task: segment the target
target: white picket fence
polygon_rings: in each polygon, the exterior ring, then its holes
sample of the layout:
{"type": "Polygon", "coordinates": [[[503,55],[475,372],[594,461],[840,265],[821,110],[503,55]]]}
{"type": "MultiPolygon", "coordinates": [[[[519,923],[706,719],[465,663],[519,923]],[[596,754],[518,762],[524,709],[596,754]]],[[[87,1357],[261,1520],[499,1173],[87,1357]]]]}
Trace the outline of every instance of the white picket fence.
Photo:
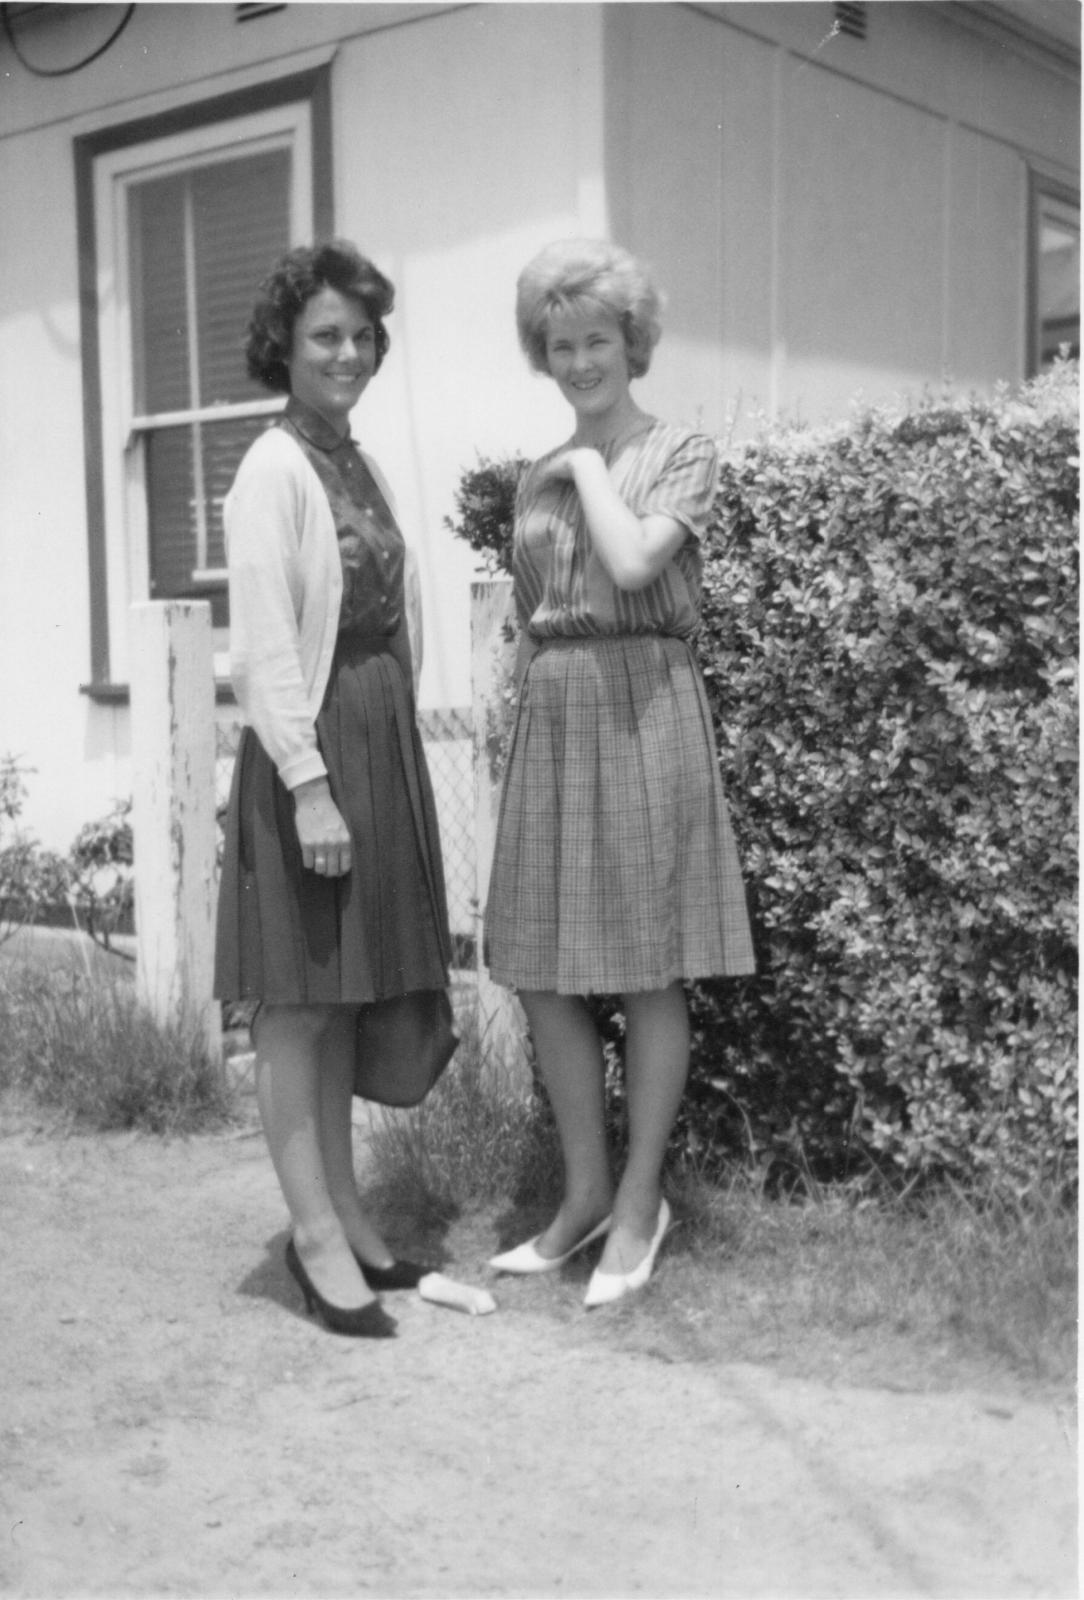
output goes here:
{"type": "MultiPolygon", "coordinates": [[[[216,807],[223,800],[229,772],[221,757],[215,698],[211,611],[207,601],[166,601],[135,604],[130,610],[134,860],[137,982],[142,998],[160,1020],[200,1031],[214,1056],[221,1055],[221,1020],[212,992],[217,873],[216,807]]],[[[510,585],[498,580],[472,585],[472,710],[422,713],[419,719],[433,780],[445,858],[451,926],[463,966],[455,975],[458,1002],[475,1006],[479,1034],[487,1058],[526,1079],[526,1030],[519,1004],[490,980],[484,966],[480,908],[484,905],[495,830],[499,777],[494,769],[492,731],[500,722],[510,674],[510,585]]]]}

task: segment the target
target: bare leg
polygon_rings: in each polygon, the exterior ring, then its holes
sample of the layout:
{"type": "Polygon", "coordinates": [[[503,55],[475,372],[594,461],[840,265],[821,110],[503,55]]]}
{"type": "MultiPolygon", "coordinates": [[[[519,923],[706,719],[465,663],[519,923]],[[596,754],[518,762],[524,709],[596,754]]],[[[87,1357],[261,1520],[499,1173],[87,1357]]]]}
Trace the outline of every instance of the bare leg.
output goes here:
{"type": "Polygon", "coordinates": [[[360,1307],[374,1298],[363,1279],[334,1206],[322,1142],[322,1053],[325,1035],[334,1013],[329,1007],[268,1006],[261,1011],[256,1032],[256,1077],[257,1097],[267,1145],[291,1216],[296,1249],[317,1290],[332,1304],[346,1308],[360,1307]]]}
{"type": "Polygon", "coordinates": [[[372,1266],[390,1266],[394,1259],[384,1240],[363,1211],[358,1194],[354,1162],[352,1128],[356,1011],[353,1007],[337,1006],[325,1034],[321,1054],[320,1105],[320,1141],[331,1202],[350,1247],[372,1266]]]}
{"type": "Polygon", "coordinates": [[[686,1083],[689,1058],[689,1030],[687,1006],[683,986],[678,982],[664,990],[626,995],[623,1000],[626,1016],[626,1084],[629,1130],[629,1157],[614,1200],[614,1220],[599,1266],[605,1273],[626,1273],[638,1265],[646,1253],[657,1223],[661,1193],[661,1167],[686,1083]]]}
{"type": "Polygon", "coordinates": [[[539,1070],[552,1105],[559,1133],[565,1169],[565,1192],[559,1212],[537,1242],[541,1255],[556,1257],[564,1253],[610,1210],[613,1185],[605,1133],[602,1050],[598,1034],[585,1002],[578,997],[537,991],[520,993],[536,1052],[539,1070]]]}

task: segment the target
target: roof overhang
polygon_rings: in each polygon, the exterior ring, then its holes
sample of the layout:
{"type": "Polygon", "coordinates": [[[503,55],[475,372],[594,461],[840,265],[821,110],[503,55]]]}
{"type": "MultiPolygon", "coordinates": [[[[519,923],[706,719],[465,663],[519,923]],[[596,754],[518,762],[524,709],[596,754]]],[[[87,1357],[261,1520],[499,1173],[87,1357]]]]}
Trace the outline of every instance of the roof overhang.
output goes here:
{"type": "Polygon", "coordinates": [[[1081,26],[1082,8],[1079,0],[952,0],[947,8],[960,21],[978,23],[990,31],[998,31],[1035,50],[1054,56],[1063,63],[1079,69],[1081,61],[1081,26]]]}

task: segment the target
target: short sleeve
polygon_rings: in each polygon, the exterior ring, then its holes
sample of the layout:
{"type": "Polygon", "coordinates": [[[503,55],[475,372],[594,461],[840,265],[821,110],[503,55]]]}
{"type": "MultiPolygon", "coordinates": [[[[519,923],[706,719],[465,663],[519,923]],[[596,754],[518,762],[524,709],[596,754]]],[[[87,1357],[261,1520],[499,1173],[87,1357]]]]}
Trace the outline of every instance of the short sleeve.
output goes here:
{"type": "Polygon", "coordinates": [[[650,486],[645,491],[636,508],[638,515],[666,515],[684,525],[698,540],[702,539],[710,523],[719,474],[719,459],[715,443],[705,435],[686,433],[680,435],[667,452],[650,486]]]}

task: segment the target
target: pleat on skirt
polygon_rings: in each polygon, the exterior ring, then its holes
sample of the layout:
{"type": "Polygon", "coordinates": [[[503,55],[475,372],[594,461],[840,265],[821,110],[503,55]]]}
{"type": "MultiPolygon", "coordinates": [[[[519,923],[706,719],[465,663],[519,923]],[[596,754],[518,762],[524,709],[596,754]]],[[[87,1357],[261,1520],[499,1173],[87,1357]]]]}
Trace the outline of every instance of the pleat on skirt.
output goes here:
{"type": "Polygon", "coordinates": [[[745,896],[702,679],[689,645],[673,637],[626,636],[546,641],[529,664],[514,728],[502,797],[486,915],[487,957],[492,977],[504,986],[572,994],[641,992],[663,988],[675,980],[752,973],[754,961],[745,896]]]}
{"type": "Polygon", "coordinates": [[[437,818],[425,757],[402,667],[383,640],[343,633],[339,636],[327,691],[315,728],[334,798],[352,839],[352,870],[341,878],[327,878],[304,868],[294,821],[294,802],[252,729],[242,732],[230,795],[218,912],[215,991],[219,998],[299,1004],[364,1003],[446,985],[451,951],[437,818]]]}

